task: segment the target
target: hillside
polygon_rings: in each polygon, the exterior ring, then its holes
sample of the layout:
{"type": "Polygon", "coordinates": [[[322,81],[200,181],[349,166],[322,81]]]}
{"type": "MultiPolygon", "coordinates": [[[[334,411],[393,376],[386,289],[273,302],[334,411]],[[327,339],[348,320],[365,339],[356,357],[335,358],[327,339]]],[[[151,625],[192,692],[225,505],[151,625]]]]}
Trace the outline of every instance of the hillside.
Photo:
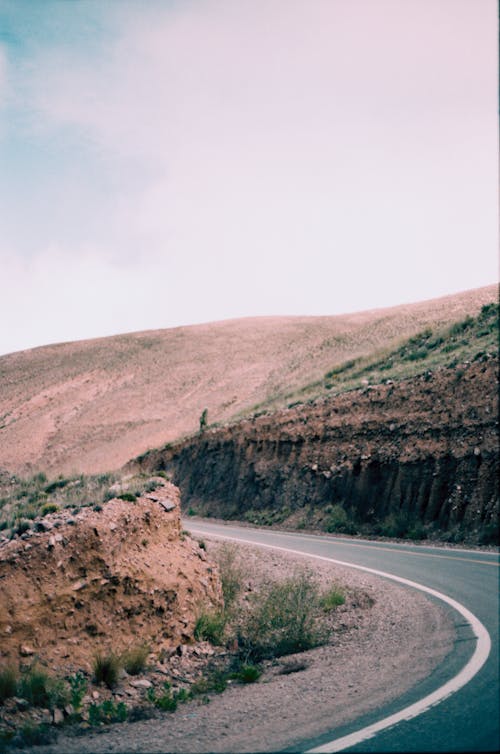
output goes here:
{"type": "Polygon", "coordinates": [[[181,489],[186,512],[271,525],[275,524],[340,533],[443,540],[479,544],[498,543],[499,502],[498,405],[498,354],[480,352],[475,359],[431,370],[397,382],[389,378],[382,383],[340,393],[272,412],[264,412],[245,420],[206,432],[141,456],[128,467],[142,472],[167,471],[181,489]]]}
{"type": "Polygon", "coordinates": [[[117,469],[133,456],[196,431],[202,411],[208,409],[208,423],[221,422],[254,412],[257,405],[286,405],[304,385],[322,383],[329,372],[351,360],[369,358],[376,352],[400,348],[402,340],[429,328],[436,330],[478,312],[482,306],[498,299],[497,285],[425,302],[379,310],[328,317],[276,317],[234,320],[202,325],[129,334],[100,339],[52,345],[0,357],[0,468],[25,476],[41,470],[50,474],[93,473],[117,469]]]}

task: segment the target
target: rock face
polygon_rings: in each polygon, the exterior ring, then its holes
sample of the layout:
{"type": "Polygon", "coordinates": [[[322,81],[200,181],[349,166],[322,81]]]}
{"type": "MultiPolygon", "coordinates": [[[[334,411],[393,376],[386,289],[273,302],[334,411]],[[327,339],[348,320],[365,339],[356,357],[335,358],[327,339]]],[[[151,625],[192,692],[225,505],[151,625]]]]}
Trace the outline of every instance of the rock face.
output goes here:
{"type": "Polygon", "coordinates": [[[120,651],[146,643],[157,654],[192,639],[197,610],[200,605],[220,605],[222,598],[216,570],[206,559],[204,550],[181,531],[179,490],[169,483],[157,478],[158,488],[132,503],[117,499],[107,502],[100,511],[84,508],[70,519],[62,514],[53,514],[44,519],[44,528],[50,528],[25,539],[12,540],[0,548],[0,580],[2,596],[0,604],[0,661],[17,664],[21,657],[36,658],[59,669],[89,669],[96,652],[120,651]]]}
{"type": "Polygon", "coordinates": [[[215,516],[242,518],[250,511],[285,509],[291,524],[304,507],[320,510],[331,504],[341,504],[358,524],[380,522],[390,514],[401,515],[433,526],[442,533],[459,530],[475,536],[477,541],[488,541],[498,521],[498,359],[492,358],[441,370],[397,383],[373,386],[248,420],[225,428],[212,430],[163,450],[150,453],[139,462],[142,469],[170,469],[187,505],[215,516]]]}

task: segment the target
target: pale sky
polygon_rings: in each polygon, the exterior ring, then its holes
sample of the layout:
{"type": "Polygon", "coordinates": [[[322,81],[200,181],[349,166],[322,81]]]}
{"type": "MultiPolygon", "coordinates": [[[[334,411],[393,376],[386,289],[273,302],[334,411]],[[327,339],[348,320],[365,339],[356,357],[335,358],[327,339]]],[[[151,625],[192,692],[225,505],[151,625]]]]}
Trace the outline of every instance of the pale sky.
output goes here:
{"type": "Polygon", "coordinates": [[[493,283],[497,280],[497,13],[495,0],[67,0],[0,0],[0,354],[55,342],[238,317],[262,315],[327,315],[416,301],[493,283]]]}

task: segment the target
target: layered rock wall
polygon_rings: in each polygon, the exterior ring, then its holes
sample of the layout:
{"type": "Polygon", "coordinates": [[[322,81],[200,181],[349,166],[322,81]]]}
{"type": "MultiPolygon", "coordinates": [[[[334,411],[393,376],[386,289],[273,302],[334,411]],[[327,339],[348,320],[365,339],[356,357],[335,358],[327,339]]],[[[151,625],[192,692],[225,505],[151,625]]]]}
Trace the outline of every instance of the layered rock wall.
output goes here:
{"type": "Polygon", "coordinates": [[[165,449],[148,454],[141,462],[142,468],[170,470],[176,483],[181,487],[185,504],[212,515],[241,518],[249,511],[282,508],[291,517],[304,506],[320,509],[338,502],[360,524],[381,521],[392,513],[434,525],[442,533],[458,528],[481,537],[498,522],[498,360],[492,358],[441,370],[401,382],[372,386],[252,419],[224,428],[211,430],[165,449]]]}

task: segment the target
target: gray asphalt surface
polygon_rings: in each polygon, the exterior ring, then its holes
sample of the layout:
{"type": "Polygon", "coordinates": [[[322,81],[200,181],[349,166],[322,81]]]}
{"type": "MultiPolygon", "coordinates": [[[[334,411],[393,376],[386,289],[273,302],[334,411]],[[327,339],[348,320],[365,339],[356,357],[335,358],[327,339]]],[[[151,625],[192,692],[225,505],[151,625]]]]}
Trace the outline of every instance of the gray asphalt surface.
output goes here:
{"type": "MultiPolygon", "coordinates": [[[[185,521],[185,525],[192,533],[204,535],[221,535],[247,542],[277,546],[303,553],[323,556],[379,570],[415,581],[445,594],[461,603],[481,621],[490,634],[492,646],[488,660],[470,682],[454,694],[412,720],[400,723],[349,749],[354,752],[467,752],[500,750],[499,616],[499,553],[380,542],[258,529],[221,524],[197,519],[185,521]]],[[[412,704],[440,687],[459,672],[475,651],[476,639],[461,615],[453,611],[458,638],[453,651],[429,678],[417,684],[408,693],[372,714],[356,720],[347,727],[320,731],[314,740],[305,740],[289,751],[306,751],[370,725],[412,704]]]]}

